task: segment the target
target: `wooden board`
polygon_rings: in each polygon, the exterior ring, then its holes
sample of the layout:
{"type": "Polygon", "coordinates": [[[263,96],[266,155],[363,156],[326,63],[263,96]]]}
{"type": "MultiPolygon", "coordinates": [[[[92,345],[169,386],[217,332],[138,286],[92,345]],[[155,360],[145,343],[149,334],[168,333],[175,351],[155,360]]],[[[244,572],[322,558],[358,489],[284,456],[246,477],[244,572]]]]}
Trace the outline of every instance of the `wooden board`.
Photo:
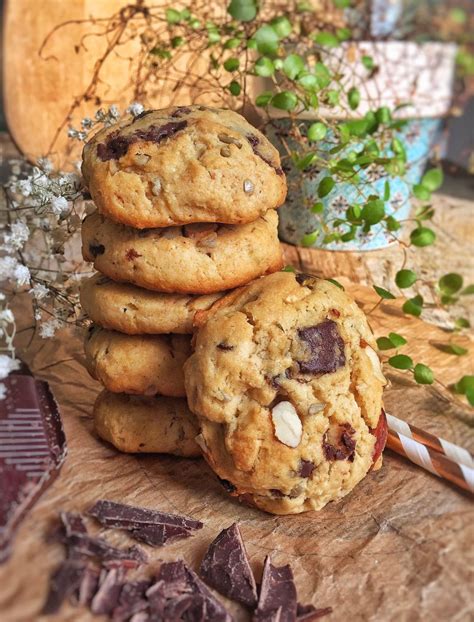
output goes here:
{"type": "MultiPolygon", "coordinates": [[[[472,545],[473,504],[464,494],[387,450],[381,471],[369,475],[352,493],[338,504],[330,504],[322,512],[289,517],[275,517],[241,505],[227,497],[202,461],[159,456],[122,455],[93,435],[91,416],[92,403],[99,388],[83,369],[82,336],[65,331],[55,340],[34,339],[29,347],[31,319],[19,300],[15,314],[20,318],[20,353],[39,376],[49,381],[60,404],[70,453],[58,479],[31,512],[19,530],[12,559],[0,569],[0,608],[3,622],[29,622],[36,620],[47,588],[47,577],[62,557],[61,546],[44,543],[45,533],[61,509],[82,511],[101,497],[192,515],[205,521],[205,528],[188,541],[150,552],[152,557],[151,571],[160,561],[182,557],[195,568],[209,543],[223,527],[239,520],[256,575],[260,573],[264,556],[271,553],[275,564],[291,562],[302,601],[335,608],[327,622],[380,620],[469,620],[472,604],[470,567],[474,563],[472,545]]],[[[474,450],[473,411],[441,387],[419,387],[403,374],[390,374],[391,385],[386,392],[386,408],[395,415],[474,450]]],[[[455,358],[436,349],[433,344],[443,338],[444,332],[417,319],[404,317],[395,303],[378,307],[369,317],[377,336],[394,329],[409,338],[406,350],[416,360],[428,363],[447,384],[472,371],[468,357],[455,358]]],[[[55,620],[83,622],[96,620],[87,611],[66,606],[55,620]]],[[[368,288],[348,285],[348,289],[368,312],[377,298],[368,288]]],[[[249,620],[247,613],[232,605],[237,620],[249,620]]],[[[122,535],[116,541],[124,543],[122,535]]]]}

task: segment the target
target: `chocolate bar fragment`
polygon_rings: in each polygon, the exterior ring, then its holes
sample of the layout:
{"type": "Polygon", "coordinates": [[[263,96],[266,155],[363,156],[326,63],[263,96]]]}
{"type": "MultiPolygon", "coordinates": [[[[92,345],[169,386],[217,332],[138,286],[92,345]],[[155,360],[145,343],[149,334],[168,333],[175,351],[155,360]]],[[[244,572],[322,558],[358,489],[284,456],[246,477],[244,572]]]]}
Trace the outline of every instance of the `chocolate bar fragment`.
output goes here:
{"type": "Polygon", "coordinates": [[[267,556],[265,560],[261,586],[257,610],[254,612],[253,622],[295,622],[297,614],[297,595],[292,572],[291,567],[287,565],[281,567],[277,567],[271,564],[270,557],[267,556]]]}
{"type": "Polygon", "coordinates": [[[306,605],[301,605],[299,602],[297,605],[297,613],[296,622],[311,622],[315,620],[325,616],[329,614],[333,611],[331,607],[323,608],[315,608],[312,604],[306,605]]]}
{"type": "Polygon", "coordinates": [[[25,366],[20,373],[13,373],[3,381],[6,387],[6,398],[0,402],[0,564],[9,557],[15,530],[26,515],[28,511],[45,490],[50,486],[65,460],[67,452],[66,441],[58,408],[47,382],[35,380],[25,366]]]}
{"type": "Polygon", "coordinates": [[[225,596],[252,608],[257,605],[257,592],[255,580],[250,566],[245,547],[238,525],[235,523],[228,528],[223,530],[210,545],[202,561],[199,572],[206,583],[225,596]]]}

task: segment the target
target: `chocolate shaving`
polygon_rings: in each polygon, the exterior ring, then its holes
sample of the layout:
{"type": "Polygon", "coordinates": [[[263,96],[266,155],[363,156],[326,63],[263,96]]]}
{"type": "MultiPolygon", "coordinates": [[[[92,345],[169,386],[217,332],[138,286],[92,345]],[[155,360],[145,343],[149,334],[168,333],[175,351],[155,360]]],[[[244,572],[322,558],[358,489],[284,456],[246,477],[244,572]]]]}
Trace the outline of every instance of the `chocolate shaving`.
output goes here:
{"type": "Polygon", "coordinates": [[[327,320],[317,325],[298,330],[298,337],[305,343],[310,354],[309,358],[304,361],[298,361],[300,370],[303,373],[318,374],[331,373],[344,366],[346,361],[344,349],[344,342],[338,331],[337,324],[331,320],[327,320]]]}
{"type": "Polygon", "coordinates": [[[47,598],[43,606],[41,613],[45,615],[56,613],[60,608],[63,602],[75,592],[79,589],[84,571],[84,565],[78,561],[68,559],[61,563],[51,577],[49,591],[47,598]]]}
{"type": "Polygon", "coordinates": [[[157,547],[166,545],[180,539],[187,538],[193,535],[191,531],[183,527],[176,525],[159,524],[155,525],[146,525],[130,531],[130,536],[151,546],[157,547]]]}
{"type": "Polygon", "coordinates": [[[288,564],[281,567],[277,567],[271,564],[270,557],[267,556],[265,561],[259,598],[257,609],[254,614],[253,622],[265,622],[274,620],[280,622],[295,622],[297,611],[297,596],[291,568],[288,564]]]}
{"type": "Polygon", "coordinates": [[[14,532],[31,507],[57,476],[65,460],[67,452],[66,441],[57,405],[47,383],[36,380],[31,376],[27,367],[23,366],[19,373],[14,373],[3,380],[6,392],[6,398],[0,401],[0,421],[5,438],[0,448],[0,563],[4,562],[10,555],[14,532]],[[10,464],[10,458],[15,458],[14,464],[10,464]]]}
{"type": "Polygon", "coordinates": [[[297,605],[297,613],[296,622],[313,622],[311,621],[321,618],[333,612],[332,607],[322,608],[317,609],[312,604],[306,605],[301,605],[299,602],[297,605]]]}
{"type": "Polygon", "coordinates": [[[146,592],[150,585],[150,581],[146,580],[142,580],[140,581],[133,581],[124,583],[120,595],[117,607],[113,610],[112,617],[113,622],[125,622],[131,618],[134,615],[147,609],[148,607],[148,602],[146,598],[146,592]]]}
{"type": "Polygon", "coordinates": [[[100,573],[97,567],[90,564],[84,568],[84,570],[79,587],[78,594],[78,604],[89,607],[98,588],[99,584],[99,579],[100,573]]]}
{"type": "Polygon", "coordinates": [[[205,582],[227,597],[250,607],[255,607],[257,603],[257,593],[255,581],[238,525],[236,523],[223,530],[210,545],[202,561],[200,568],[200,573],[205,582]]]}
{"type": "Polygon", "coordinates": [[[141,140],[148,142],[160,143],[167,138],[171,137],[183,129],[187,126],[187,121],[171,121],[161,126],[152,125],[146,129],[139,129],[132,133],[126,136],[122,136],[116,131],[109,134],[105,143],[100,143],[97,147],[97,155],[102,161],[115,160],[119,159],[127,153],[130,145],[141,140]]]}
{"type": "Polygon", "coordinates": [[[343,460],[348,459],[351,463],[354,459],[356,442],[352,437],[356,432],[350,424],[344,424],[340,426],[340,437],[337,445],[334,445],[327,442],[327,436],[326,434],[323,440],[323,450],[327,460],[343,460]]]}
{"type": "Polygon", "coordinates": [[[97,591],[91,602],[91,612],[97,615],[106,614],[111,614],[118,604],[120,593],[122,589],[122,581],[124,573],[119,569],[112,569],[104,574],[97,591]]]}

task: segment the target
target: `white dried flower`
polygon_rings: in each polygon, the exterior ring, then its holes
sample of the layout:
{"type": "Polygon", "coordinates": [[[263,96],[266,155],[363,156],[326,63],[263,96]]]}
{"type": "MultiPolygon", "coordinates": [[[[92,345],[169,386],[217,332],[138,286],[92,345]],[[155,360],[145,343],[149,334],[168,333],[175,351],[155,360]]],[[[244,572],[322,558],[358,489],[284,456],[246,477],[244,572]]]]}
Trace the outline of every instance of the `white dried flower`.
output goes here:
{"type": "Polygon", "coordinates": [[[5,256],[0,258],[0,281],[8,280],[13,278],[15,270],[18,264],[18,262],[16,258],[9,256],[5,256]]]}
{"type": "Polygon", "coordinates": [[[30,231],[27,225],[22,222],[18,221],[11,224],[9,233],[5,235],[5,242],[15,249],[18,250],[22,248],[29,237],[30,231]]]}
{"type": "Polygon", "coordinates": [[[51,173],[52,172],[54,168],[53,164],[49,159],[45,157],[40,157],[37,161],[38,166],[44,171],[47,173],[51,173]]]}
{"type": "Polygon", "coordinates": [[[294,406],[288,401],[282,401],[273,408],[271,414],[276,437],[279,441],[288,446],[294,448],[298,446],[301,441],[302,433],[303,430],[301,421],[294,406]]]}
{"type": "Polygon", "coordinates": [[[0,383],[0,400],[2,400],[6,398],[6,387],[4,383],[0,383]]]}
{"type": "Polygon", "coordinates": [[[50,293],[49,289],[43,284],[41,283],[35,283],[33,287],[29,290],[29,294],[30,294],[37,300],[41,300],[47,297],[50,293]]]}
{"type": "Polygon", "coordinates": [[[42,338],[50,338],[54,336],[56,332],[59,328],[61,324],[58,319],[53,318],[41,324],[39,329],[39,333],[42,338]]]}
{"type": "Polygon", "coordinates": [[[15,268],[13,276],[15,280],[17,285],[21,287],[30,283],[31,277],[30,271],[28,267],[19,263],[15,268]]]}
{"type": "Polygon", "coordinates": [[[92,128],[93,124],[94,123],[92,119],[88,117],[86,117],[82,119],[81,123],[81,127],[84,129],[88,129],[92,128]]]}
{"type": "Polygon", "coordinates": [[[118,108],[115,104],[114,104],[109,107],[109,115],[114,119],[118,119],[120,116],[120,112],[118,108]]]}
{"type": "Polygon", "coordinates": [[[0,312],[0,322],[14,323],[14,316],[11,310],[9,309],[2,309],[0,312]]]}
{"type": "Polygon", "coordinates": [[[131,114],[131,115],[135,117],[139,115],[144,111],[144,107],[141,103],[137,102],[133,102],[127,109],[126,112],[131,114]]]}
{"type": "Polygon", "coordinates": [[[34,314],[34,318],[36,321],[40,321],[42,318],[42,313],[40,309],[38,308],[36,308],[34,314]]]}
{"type": "Polygon", "coordinates": [[[33,190],[32,182],[28,179],[24,179],[17,182],[15,190],[20,194],[26,197],[30,196],[33,190]]]}
{"type": "Polygon", "coordinates": [[[4,354],[0,354],[0,379],[7,378],[9,374],[13,371],[20,369],[20,362],[16,359],[4,354]]]}
{"type": "Polygon", "coordinates": [[[60,217],[65,216],[69,211],[69,204],[66,198],[62,196],[57,197],[53,197],[51,201],[51,207],[54,214],[60,217]]]}

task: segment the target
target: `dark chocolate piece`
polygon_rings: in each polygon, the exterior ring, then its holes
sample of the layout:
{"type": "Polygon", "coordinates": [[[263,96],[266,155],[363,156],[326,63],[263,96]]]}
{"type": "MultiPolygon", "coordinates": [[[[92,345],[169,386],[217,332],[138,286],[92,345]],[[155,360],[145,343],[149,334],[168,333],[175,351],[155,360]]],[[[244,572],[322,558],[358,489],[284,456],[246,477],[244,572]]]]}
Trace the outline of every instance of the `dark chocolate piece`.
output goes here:
{"type": "Polygon", "coordinates": [[[117,131],[111,133],[107,138],[106,143],[100,143],[97,147],[97,156],[103,161],[116,160],[126,155],[130,145],[140,140],[148,142],[160,143],[165,139],[171,137],[187,126],[187,121],[171,121],[161,126],[152,125],[148,128],[144,129],[139,129],[132,133],[122,137],[117,131]]]}
{"type": "Polygon", "coordinates": [[[234,345],[230,345],[224,342],[222,342],[216,345],[217,348],[223,351],[231,351],[234,349],[234,345]]]}
{"type": "Polygon", "coordinates": [[[323,450],[327,460],[343,460],[348,459],[351,463],[354,459],[356,442],[353,438],[353,436],[356,432],[350,424],[344,424],[340,426],[340,435],[336,446],[327,442],[327,436],[326,434],[323,440],[323,450]]]}
{"type": "Polygon", "coordinates": [[[89,607],[98,588],[99,584],[99,579],[100,573],[98,567],[91,564],[88,564],[84,569],[78,591],[78,604],[80,605],[89,607]]]}
{"type": "Polygon", "coordinates": [[[306,605],[301,605],[299,602],[297,605],[297,614],[296,621],[299,622],[313,622],[311,621],[321,618],[333,612],[332,607],[322,608],[315,608],[312,604],[306,605]]]}
{"type": "Polygon", "coordinates": [[[104,254],[105,250],[105,246],[101,244],[95,243],[90,243],[89,246],[89,251],[91,255],[95,258],[100,255],[104,254]]]}
{"type": "Polygon", "coordinates": [[[143,118],[148,115],[152,113],[154,111],[152,110],[144,110],[144,111],[134,117],[134,121],[135,121],[139,119],[143,118]]]}
{"type": "Polygon", "coordinates": [[[277,567],[271,564],[270,557],[266,557],[264,566],[257,610],[254,612],[254,622],[266,622],[272,620],[280,622],[295,622],[297,610],[297,596],[291,568],[288,564],[281,567],[277,567]]]}
{"type": "Polygon", "coordinates": [[[170,116],[174,118],[178,118],[184,115],[190,114],[192,112],[191,108],[190,108],[186,106],[178,106],[173,112],[170,116]]]}
{"type": "Polygon", "coordinates": [[[151,546],[159,547],[171,543],[177,540],[190,537],[193,535],[192,531],[180,526],[164,524],[157,524],[155,525],[145,525],[130,531],[131,538],[132,537],[151,546]]]}
{"type": "Polygon", "coordinates": [[[246,137],[253,150],[254,154],[258,156],[262,160],[269,166],[274,169],[279,176],[283,175],[283,171],[280,167],[276,167],[271,160],[266,157],[262,154],[258,148],[260,141],[257,136],[249,133],[246,137]]]}
{"type": "Polygon", "coordinates": [[[56,613],[60,608],[63,602],[75,592],[79,589],[85,568],[83,564],[77,560],[73,560],[67,559],[61,563],[51,577],[50,581],[49,592],[46,601],[43,606],[41,613],[45,615],[56,613]]]}
{"type": "Polygon", "coordinates": [[[97,615],[106,614],[111,614],[118,604],[119,598],[122,588],[122,581],[124,574],[120,569],[113,569],[106,572],[100,583],[99,587],[91,602],[91,612],[97,615]]]}
{"type": "Polygon", "coordinates": [[[309,478],[311,475],[315,467],[315,464],[311,461],[303,459],[300,460],[299,475],[304,478],[309,478]]]}
{"type": "MultiPolygon", "coordinates": [[[[107,561],[126,561],[131,563],[125,565],[132,567],[147,562],[147,556],[143,550],[138,547],[134,546],[124,549],[120,549],[111,545],[101,538],[96,538],[86,535],[74,534],[68,539],[67,544],[73,549],[74,553],[90,557],[95,557],[107,561]]],[[[124,564],[117,564],[123,567],[124,564]]]]}
{"type": "Polygon", "coordinates": [[[295,279],[300,285],[305,286],[308,284],[313,284],[316,282],[317,278],[316,276],[305,273],[300,272],[295,274],[295,279]]]}
{"type": "Polygon", "coordinates": [[[310,355],[308,359],[304,361],[298,361],[300,370],[303,373],[317,374],[332,373],[344,365],[346,361],[344,349],[344,342],[338,331],[336,322],[330,320],[327,320],[317,325],[304,328],[298,330],[298,336],[306,345],[309,350],[310,355]]]}
{"type": "Polygon", "coordinates": [[[52,482],[57,475],[67,455],[66,441],[57,405],[47,383],[33,379],[25,366],[19,373],[14,373],[3,380],[6,390],[6,397],[0,403],[0,563],[4,562],[10,555],[13,536],[17,527],[26,515],[29,509],[52,482]]]}
{"type": "Polygon", "coordinates": [[[113,622],[126,622],[134,615],[147,609],[148,605],[145,594],[150,585],[150,581],[144,580],[139,581],[124,582],[120,595],[117,607],[113,610],[112,617],[113,622]]]}
{"type": "Polygon", "coordinates": [[[225,596],[252,608],[257,605],[257,592],[256,585],[238,525],[236,523],[223,530],[210,545],[200,566],[200,573],[205,582],[225,596]]]}
{"type": "Polygon", "coordinates": [[[136,529],[142,526],[163,524],[183,527],[189,530],[201,529],[204,526],[202,522],[182,516],[158,511],[146,508],[132,506],[108,500],[98,500],[88,512],[89,515],[95,517],[104,527],[114,527],[120,529],[136,529]]]}
{"type": "Polygon", "coordinates": [[[230,494],[234,493],[237,489],[229,480],[218,478],[218,480],[222,487],[230,494]]]}

